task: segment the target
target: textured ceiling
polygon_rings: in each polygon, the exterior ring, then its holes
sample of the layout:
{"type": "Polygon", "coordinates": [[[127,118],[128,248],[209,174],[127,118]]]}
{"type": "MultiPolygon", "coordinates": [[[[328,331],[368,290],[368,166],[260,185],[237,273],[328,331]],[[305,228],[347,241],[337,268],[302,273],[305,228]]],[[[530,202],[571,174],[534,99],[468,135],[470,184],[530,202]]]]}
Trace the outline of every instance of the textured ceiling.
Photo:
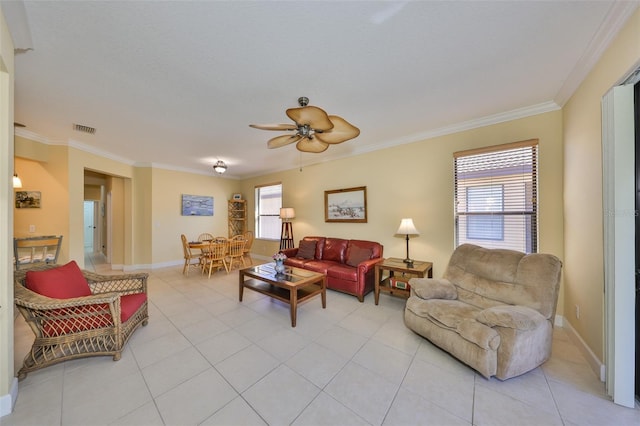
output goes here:
{"type": "Polygon", "coordinates": [[[310,1],[132,1],[44,1],[0,2],[16,42],[15,120],[27,126],[16,132],[52,143],[63,143],[131,163],[213,174],[211,166],[220,158],[230,166],[224,177],[243,178],[369,151],[487,122],[555,109],[563,104],[639,2],[587,1],[434,2],[310,1]],[[340,116],[361,129],[361,136],[319,154],[299,153],[293,145],[273,150],[266,149],[266,140],[282,133],[250,129],[249,123],[290,123],[284,110],[297,106],[297,97],[306,95],[312,104],[340,116]],[[73,130],[74,123],[97,128],[93,136],[73,130]]]}

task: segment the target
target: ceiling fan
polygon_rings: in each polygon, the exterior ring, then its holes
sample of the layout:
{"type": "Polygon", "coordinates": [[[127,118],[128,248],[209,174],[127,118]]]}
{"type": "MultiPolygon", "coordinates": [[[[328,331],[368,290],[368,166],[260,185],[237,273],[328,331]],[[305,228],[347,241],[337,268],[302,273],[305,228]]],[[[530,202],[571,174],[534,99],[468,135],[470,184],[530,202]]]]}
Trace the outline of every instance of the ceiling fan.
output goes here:
{"type": "Polygon", "coordinates": [[[360,130],[339,116],[329,115],[321,108],[308,105],[309,99],[301,96],[298,100],[300,107],[287,109],[286,113],[289,118],[293,120],[295,124],[250,124],[251,127],[263,130],[290,131],[295,133],[275,137],[269,140],[267,144],[268,148],[279,148],[297,142],[296,148],[302,152],[319,153],[324,151],[332,144],[338,144],[354,138],[360,134],[360,130]]]}

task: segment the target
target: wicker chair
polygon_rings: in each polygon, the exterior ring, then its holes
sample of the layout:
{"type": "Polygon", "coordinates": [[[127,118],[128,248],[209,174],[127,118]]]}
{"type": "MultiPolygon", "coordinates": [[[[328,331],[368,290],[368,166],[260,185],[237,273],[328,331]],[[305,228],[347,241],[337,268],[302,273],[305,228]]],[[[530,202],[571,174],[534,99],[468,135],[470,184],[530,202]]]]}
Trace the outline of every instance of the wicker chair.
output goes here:
{"type": "MultiPolygon", "coordinates": [[[[146,296],[148,274],[142,273],[119,275],[100,275],[83,270],[82,274],[88,282],[92,295],[67,299],[53,299],[34,292],[25,287],[27,271],[21,270],[15,272],[14,288],[15,304],[35,335],[35,340],[18,373],[18,380],[24,379],[29,372],[68,360],[92,356],[113,356],[114,361],[119,360],[124,346],[134,331],[141,325],[148,325],[148,303],[145,299],[125,322],[121,322],[121,296],[142,294],[146,296]]],[[[40,271],[55,268],[61,265],[44,265],[35,269],[40,271]]]]}

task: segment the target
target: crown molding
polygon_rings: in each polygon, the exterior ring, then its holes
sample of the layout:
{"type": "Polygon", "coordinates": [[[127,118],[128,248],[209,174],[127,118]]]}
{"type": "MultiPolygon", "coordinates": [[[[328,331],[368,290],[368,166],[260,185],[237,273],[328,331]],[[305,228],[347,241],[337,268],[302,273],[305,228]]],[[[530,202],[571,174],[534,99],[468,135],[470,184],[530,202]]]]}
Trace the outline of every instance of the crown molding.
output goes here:
{"type": "Polygon", "coordinates": [[[612,5],[608,13],[599,29],[589,44],[586,50],[567,77],[567,78],[553,100],[562,107],[563,107],[591,71],[597,62],[619,32],[624,26],[628,19],[640,5],[639,1],[616,1],[612,5]]]}

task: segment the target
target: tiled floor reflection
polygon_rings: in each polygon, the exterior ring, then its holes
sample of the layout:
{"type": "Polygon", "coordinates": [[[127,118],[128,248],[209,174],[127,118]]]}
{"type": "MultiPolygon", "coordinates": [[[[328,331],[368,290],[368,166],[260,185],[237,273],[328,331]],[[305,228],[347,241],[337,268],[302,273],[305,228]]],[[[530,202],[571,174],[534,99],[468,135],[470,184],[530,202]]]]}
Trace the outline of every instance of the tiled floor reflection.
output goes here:
{"type": "MultiPolygon", "coordinates": [[[[383,294],[379,306],[374,306],[372,293],[360,304],[355,297],[328,290],[326,309],[322,309],[319,297],[299,306],[297,327],[292,329],[287,305],[247,290],[242,304],[237,300],[238,272],[217,272],[209,279],[193,272],[184,278],[181,266],[150,271],[149,287],[150,305],[150,324],[136,331],[118,363],[105,356],[71,361],[31,373],[19,385],[19,396],[13,413],[0,419],[0,425],[13,425],[381,425],[640,425],[640,411],[617,406],[606,398],[603,384],[596,378],[561,327],[555,330],[552,358],[545,365],[525,375],[502,382],[484,378],[406,328],[403,323],[404,300],[383,294]]],[[[15,328],[15,362],[17,371],[33,337],[22,318],[17,318],[15,328]]],[[[94,258],[84,262],[101,273],[100,260],[94,258]]]]}

